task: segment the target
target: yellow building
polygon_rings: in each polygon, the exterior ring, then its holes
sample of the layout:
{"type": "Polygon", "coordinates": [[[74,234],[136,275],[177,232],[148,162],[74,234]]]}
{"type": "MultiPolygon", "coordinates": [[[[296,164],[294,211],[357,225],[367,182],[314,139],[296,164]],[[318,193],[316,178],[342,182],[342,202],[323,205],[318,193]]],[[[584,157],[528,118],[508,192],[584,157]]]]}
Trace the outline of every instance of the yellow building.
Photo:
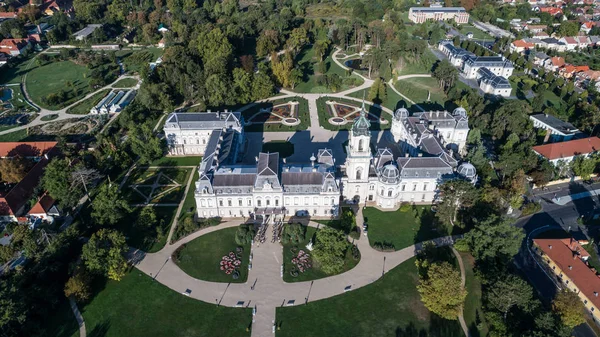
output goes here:
{"type": "Polygon", "coordinates": [[[533,246],[535,250],[547,264],[552,271],[562,283],[563,287],[574,291],[580,298],[584,304],[586,309],[591,315],[596,322],[600,322],[600,278],[597,274],[596,270],[590,267],[587,261],[590,256],[577,240],[570,238],[562,239],[534,239],[533,246]]]}

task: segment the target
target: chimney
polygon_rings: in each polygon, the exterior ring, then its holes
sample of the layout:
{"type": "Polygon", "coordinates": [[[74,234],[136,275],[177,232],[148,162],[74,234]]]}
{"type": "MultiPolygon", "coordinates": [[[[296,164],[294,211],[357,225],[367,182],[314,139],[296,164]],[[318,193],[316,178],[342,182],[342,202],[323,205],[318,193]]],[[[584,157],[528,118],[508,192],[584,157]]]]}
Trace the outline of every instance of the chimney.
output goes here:
{"type": "Polygon", "coordinates": [[[282,161],[285,165],[286,162],[286,158],[283,158],[282,161]]]}
{"type": "Polygon", "coordinates": [[[287,166],[284,167],[284,172],[289,172],[289,167],[287,166]]]}
{"type": "Polygon", "coordinates": [[[312,170],[312,172],[317,172],[317,168],[315,167],[313,167],[312,170]]]}
{"type": "Polygon", "coordinates": [[[406,159],[407,158],[410,156],[408,152],[406,152],[405,155],[406,159]]]}
{"type": "Polygon", "coordinates": [[[547,246],[550,248],[548,249],[552,249],[552,245],[547,246]]]}
{"type": "Polygon", "coordinates": [[[594,296],[597,297],[598,297],[598,292],[594,291],[594,296]]]}
{"type": "Polygon", "coordinates": [[[258,164],[259,159],[258,155],[257,157],[256,155],[255,160],[258,164]]]}
{"type": "Polygon", "coordinates": [[[569,270],[572,270],[572,266],[570,265],[568,266],[569,270]]]}

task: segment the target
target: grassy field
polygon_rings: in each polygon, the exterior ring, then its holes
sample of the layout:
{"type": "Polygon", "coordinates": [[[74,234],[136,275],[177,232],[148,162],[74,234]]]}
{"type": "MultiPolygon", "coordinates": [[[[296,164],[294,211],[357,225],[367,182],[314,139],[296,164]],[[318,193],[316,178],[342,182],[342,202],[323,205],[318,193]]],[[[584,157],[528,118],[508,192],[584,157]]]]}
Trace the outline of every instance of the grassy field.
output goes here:
{"type": "Polygon", "coordinates": [[[103,99],[111,90],[107,89],[98,92],[93,95],[87,99],[68,109],[66,113],[73,114],[89,114],[91,109],[103,99]]]}
{"type": "Polygon", "coordinates": [[[12,84],[21,83],[22,78],[31,68],[35,67],[35,61],[29,65],[34,56],[31,54],[27,57],[20,57],[20,62],[15,65],[11,67],[6,65],[1,68],[0,75],[0,84],[12,84]]]}
{"type": "Polygon", "coordinates": [[[262,152],[266,152],[271,153],[278,152],[281,159],[282,158],[286,158],[294,154],[294,144],[289,142],[283,141],[272,141],[263,144],[262,148],[262,152]]]}
{"type": "Polygon", "coordinates": [[[448,230],[442,226],[438,225],[434,214],[428,206],[416,206],[405,211],[399,210],[392,212],[384,212],[372,207],[365,209],[363,213],[365,222],[368,223],[368,236],[371,247],[378,243],[385,243],[393,245],[396,251],[412,245],[416,243],[442,236],[449,235],[448,230]]]}
{"type": "Polygon", "coordinates": [[[443,107],[446,100],[446,95],[440,87],[436,79],[432,78],[409,78],[411,79],[398,80],[395,85],[395,87],[398,91],[418,104],[423,103],[432,104],[436,104],[443,107]],[[428,93],[431,93],[429,102],[427,103],[428,93]]]}
{"type": "MultiPolygon", "coordinates": [[[[317,229],[313,227],[308,227],[306,230],[306,239],[298,245],[288,244],[283,245],[284,272],[283,277],[284,282],[295,282],[310,281],[331,276],[333,276],[322,271],[312,260],[314,266],[303,273],[299,273],[297,277],[293,277],[289,272],[296,268],[291,262],[292,259],[298,255],[297,251],[301,249],[310,254],[310,252],[305,248],[312,238],[314,243],[314,237],[317,229]]],[[[344,268],[341,273],[345,272],[353,268],[358,264],[359,260],[355,260],[352,256],[351,249],[351,243],[348,244],[348,249],[345,260],[344,268]]]]}
{"type": "MultiPolygon", "coordinates": [[[[412,104],[406,101],[399,95],[387,84],[386,93],[386,97],[380,105],[387,108],[393,111],[401,107],[409,108],[412,104]]],[[[365,90],[360,90],[350,93],[349,96],[361,99],[368,96],[369,89],[363,89],[365,90]]],[[[387,115],[387,113],[383,112],[382,113],[387,115]]]]}
{"type": "Polygon", "coordinates": [[[149,166],[199,166],[200,162],[201,162],[202,158],[201,156],[196,156],[174,157],[170,157],[164,156],[150,163],[149,166]]]}
{"type": "Polygon", "coordinates": [[[386,336],[409,337],[419,336],[454,337],[464,336],[458,321],[451,321],[445,320],[429,312],[422,303],[416,288],[418,277],[414,258],[413,257],[387,273],[384,277],[369,285],[335,297],[298,306],[277,308],[276,322],[281,328],[276,334],[277,337],[315,337],[360,336],[381,337],[386,336]]]}
{"type": "Polygon", "coordinates": [[[51,135],[39,135],[37,134],[29,135],[27,129],[23,129],[1,135],[0,136],[0,142],[8,142],[31,141],[51,141],[56,139],[56,137],[51,135]]]}
{"type": "MultiPolygon", "coordinates": [[[[322,85],[318,85],[316,80],[319,75],[328,75],[337,74],[343,79],[349,77],[346,72],[347,71],[336,64],[330,55],[325,58],[323,62],[326,64],[326,70],[323,74],[318,72],[318,66],[319,60],[311,46],[304,49],[300,52],[296,60],[303,73],[302,81],[292,90],[301,93],[330,93],[334,91],[322,85]]],[[[352,75],[350,76],[357,79],[356,85],[361,85],[363,81],[358,75],[352,75]]],[[[349,85],[344,85],[337,91],[342,91],[351,88],[349,85]]]]}
{"type": "Polygon", "coordinates": [[[115,88],[130,88],[135,86],[138,82],[136,79],[132,78],[125,78],[116,82],[113,86],[115,88]]]}
{"type": "Polygon", "coordinates": [[[124,196],[128,202],[132,204],[143,203],[147,201],[145,197],[139,193],[140,192],[150,198],[149,202],[154,203],[170,204],[179,203],[183,197],[183,195],[191,169],[183,168],[164,168],[158,169],[138,168],[132,172],[127,181],[124,190],[124,196]],[[155,183],[165,186],[157,186],[153,191],[151,186],[155,183]],[[145,185],[136,187],[139,192],[137,192],[132,185],[145,185]],[[173,186],[179,184],[182,186],[173,186]]]}
{"type": "Polygon", "coordinates": [[[465,286],[468,292],[463,309],[463,314],[466,323],[472,336],[487,336],[488,328],[483,316],[482,305],[482,295],[481,282],[476,276],[473,269],[475,263],[474,259],[470,253],[462,253],[461,251],[460,255],[465,268],[466,282],[465,286]]]}
{"type": "Polygon", "coordinates": [[[489,40],[493,41],[496,39],[487,33],[471,25],[465,24],[461,24],[463,25],[458,25],[458,29],[457,30],[461,33],[465,35],[469,32],[473,33],[473,39],[480,40],[489,40]]]}
{"type": "Polygon", "coordinates": [[[239,268],[240,277],[236,280],[230,275],[221,270],[219,263],[223,257],[231,252],[235,253],[236,249],[239,245],[235,241],[235,235],[238,227],[233,227],[220,230],[204,235],[184,245],[175,252],[173,258],[176,263],[185,273],[197,279],[215,282],[223,282],[242,283],[246,282],[248,275],[248,267],[251,244],[242,245],[243,251],[241,255],[241,264],[239,268]]]}
{"type": "Polygon", "coordinates": [[[108,281],[90,302],[84,306],[80,306],[85,322],[88,336],[117,337],[125,336],[134,337],[156,336],[175,337],[200,336],[241,337],[251,336],[245,329],[251,324],[251,309],[219,307],[187,297],[169,289],[134,268],[133,270],[120,281],[108,281]]]}
{"type": "Polygon", "coordinates": [[[26,80],[27,90],[32,100],[39,105],[51,109],[59,109],[81,98],[90,92],[89,81],[90,70],[83,66],[78,65],[70,61],[61,61],[59,62],[52,62],[32,70],[28,72],[26,80]],[[54,105],[45,104],[42,99],[46,97],[50,94],[59,92],[61,90],[66,91],[69,95],[69,99],[54,105]],[[68,82],[73,86],[67,86],[68,82]]]}

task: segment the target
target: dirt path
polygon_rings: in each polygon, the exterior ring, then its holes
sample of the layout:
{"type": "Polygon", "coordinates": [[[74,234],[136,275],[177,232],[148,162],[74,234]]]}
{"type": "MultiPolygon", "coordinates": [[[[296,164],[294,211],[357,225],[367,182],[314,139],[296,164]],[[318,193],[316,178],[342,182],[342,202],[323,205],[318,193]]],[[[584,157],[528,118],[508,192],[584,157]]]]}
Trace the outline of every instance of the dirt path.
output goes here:
{"type": "MultiPolygon", "coordinates": [[[[463,261],[458,251],[452,246],[451,247],[452,251],[454,254],[458,262],[461,274],[461,283],[463,288],[465,287],[466,281],[466,275],[464,266],[463,261]]],[[[463,311],[462,308],[460,314],[458,318],[461,326],[465,335],[465,336],[470,337],[469,331],[465,321],[464,318],[463,311]]]]}

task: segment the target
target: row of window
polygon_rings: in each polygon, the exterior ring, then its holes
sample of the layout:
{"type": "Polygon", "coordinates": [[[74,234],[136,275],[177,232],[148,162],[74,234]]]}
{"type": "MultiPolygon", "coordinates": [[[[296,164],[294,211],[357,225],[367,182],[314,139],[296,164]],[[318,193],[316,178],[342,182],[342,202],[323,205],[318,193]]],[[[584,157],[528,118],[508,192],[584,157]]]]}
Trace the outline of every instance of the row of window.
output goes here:
{"type": "MultiPolygon", "coordinates": [[[[386,194],[385,188],[382,187],[379,194],[382,196],[386,196],[387,195],[389,197],[393,196],[393,192],[394,190],[393,188],[389,188],[386,194]]],[[[411,192],[412,191],[414,192],[417,191],[418,183],[413,183],[411,187],[409,187],[411,192]]],[[[428,191],[428,188],[429,184],[427,183],[423,183],[422,187],[422,191],[428,191]]],[[[407,184],[402,184],[401,187],[401,191],[404,192],[408,191],[407,188],[407,184]]],[[[370,185],[368,190],[372,191],[375,189],[375,185],[370,185]]],[[[356,186],[356,192],[358,195],[360,188],[360,186],[356,186]]]]}
{"type": "MultiPolygon", "coordinates": [[[[309,206],[311,204],[316,206],[329,204],[330,205],[335,205],[335,197],[323,197],[322,204],[320,197],[305,197],[285,197],[285,205],[295,205],[309,206]]],[[[238,198],[236,203],[235,199],[227,198],[229,199],[218,199],[218,203],[219,207],[231,207],[235,206],[240,207],[244,207],[244,199],[238,198]]],[[[267,207],[271,206],[280,207],[280,199],[277,197],[272,200],[268,197],[264,201],[260,198],[256,198],[256,207],[267,207]]],[[[200,207],[214,207],[213,199],[200,199],[200,207]]],[[[252,207],[253,203],[251,198],[246,198],[246,206],[252,207]]]]}
{"type": "MultiPolygon", "coordinates": [[[[218,212],[212,211],[204,211],[198,216],[207,217],[213,217],[218,215],[224,217],[236,217],[240,216],[241,217],[245,216],[245,212],[243,210],[239,210],[239,212],[237,212],[230,210],[229,211],[221,210],[218,212]]],[[[327,216],[334,215],[334,210],[326,209],[319,213],[317,209],[314,209],[311,215],[316,216],[327,216]]],[[[290,209],[288,213],[292,215],[299,211],[306,211],[308,210],[294,209],[290,209]]],[[[247,211],[248,216],[253,212],[247,211]]]]}

